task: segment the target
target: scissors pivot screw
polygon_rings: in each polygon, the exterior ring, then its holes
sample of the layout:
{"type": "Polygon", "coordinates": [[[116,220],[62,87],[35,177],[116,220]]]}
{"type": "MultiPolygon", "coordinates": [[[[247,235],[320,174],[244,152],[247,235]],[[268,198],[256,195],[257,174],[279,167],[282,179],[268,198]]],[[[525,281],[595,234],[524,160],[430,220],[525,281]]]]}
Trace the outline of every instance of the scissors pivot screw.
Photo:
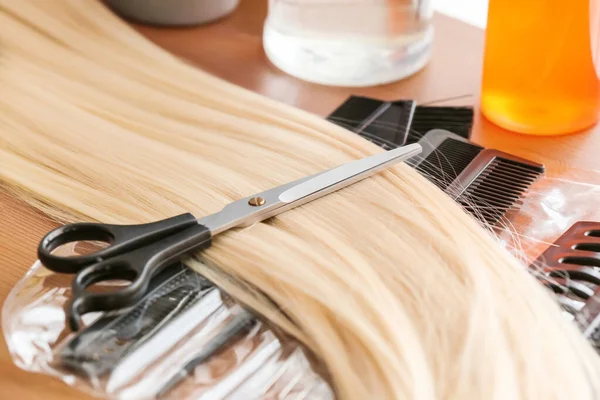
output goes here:
{"type": "Polygon", "coordinates": [[[265,199],[261,197],[251,197],[253,198],[249,199],[248,204],[252,206],[261,206],[265,204],[265,199]]]}

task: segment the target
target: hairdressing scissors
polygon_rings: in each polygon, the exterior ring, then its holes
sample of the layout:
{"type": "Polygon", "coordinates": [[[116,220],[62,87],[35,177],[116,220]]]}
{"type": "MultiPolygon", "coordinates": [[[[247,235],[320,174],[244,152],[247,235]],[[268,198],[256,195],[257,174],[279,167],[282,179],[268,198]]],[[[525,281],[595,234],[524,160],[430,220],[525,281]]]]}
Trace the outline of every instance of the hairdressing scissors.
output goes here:
{"type": "Polygon", "coordinates": [[[136,225],[114,225],[98,223],[78,223],[63,225],[49,232],[41,241],[38,248],[38,258],[44,266],[55,272],[76,274],[72,284],[72,299],[67,309],[67,316],[72,330],[78,330],[81,324],[81,315],[94,311],[111,311],[131,306],[145,294],[151,278],[167,266],[179,260],[189,253],[199,251],[210,247],[213,236],[235,227],[244,227],[261,221],[347,186],[374,174],[393,164],[421,153],[421,145],[412,144],[347,163],[332,169],[306,177],[228,204],[219,212],[199,219],[188,213],[151,223],[136,225]],[[83,241],[104,241],[108,246],[90,254],[71,256],[60,256],[52,252],[64,244],[83,241]],[[117,279],[131,282],[126,286],[119,287],[108,293],[97,293],[89,290],[92,284],[117,279]]]}

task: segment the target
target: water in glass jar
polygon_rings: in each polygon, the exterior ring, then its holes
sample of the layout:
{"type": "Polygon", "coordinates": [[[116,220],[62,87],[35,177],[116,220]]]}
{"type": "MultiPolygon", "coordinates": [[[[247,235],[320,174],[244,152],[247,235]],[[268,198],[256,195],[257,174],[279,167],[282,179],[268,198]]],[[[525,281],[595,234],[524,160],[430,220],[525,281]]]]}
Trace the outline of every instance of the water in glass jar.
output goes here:
{"type": "Polygon", "coordinates": [[[280,69],[301,79],[322,84],[342,86],[368,86],[392,82],[406,77],[420,70],[429,60],[433,35],[431,23],[431,0],[269,0],[269,14],[264,27],[264,48],[269,59],[280,69]]]}

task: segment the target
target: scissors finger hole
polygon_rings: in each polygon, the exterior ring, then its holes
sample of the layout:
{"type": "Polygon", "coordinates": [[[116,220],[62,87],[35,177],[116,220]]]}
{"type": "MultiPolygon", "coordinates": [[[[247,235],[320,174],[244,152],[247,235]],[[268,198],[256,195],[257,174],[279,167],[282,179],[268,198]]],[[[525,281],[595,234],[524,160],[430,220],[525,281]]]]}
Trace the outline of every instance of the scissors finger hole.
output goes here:
{"type": "Polygon", "coordinates": [[[65,258],[83,256],[94,254],[110,246],[111,242],[110,241],[94,240],[77,240],[79,241],[74,241],[63,243],[59,245],[51,251],[51,254],[65,258]]]}
{"type": "Polygon", "coordinates": [[[47,236],[44,242],[44,249],[48,252],[54,255],[64,257],[73,257],[90,255],[110,246],[114,241],[114,237],[112,233],[101,227],[94,226],[90,227],[85,224],[79,225],[75,224],[74,226],[69,226],[68,229],[64,227],[60,230],[53,231],[53,234],[47,236]]]}
{"type": "Polygon", "coordinates": [[[72,257],[83,256],[93,254],[109,246],[111,244],[108,242],[96,240],[83,240],[77,241],[69,242],[62,244],[53,249],[51,253],[58,256],[65,257],[72,257]]]}
{"type": "Polygon", "coordinates": [[[113,292],[116,292],[130,286],[134,279],[129,280],[123,279],[110,279],[104,280],[91,284],[84,290],[89,293],[105,293],[109,294],[113,292]]]}
{"type": "Polygon", "coordinates": [[[93,272],[82,277],[82,278],[78,283],[89,293],[106,293],[108,294],[120,291],[130,286],[136,279],[138,275],[136,271],[123,266],[120,268],[113,266],[103,270],[93,271],[93,272]]]}

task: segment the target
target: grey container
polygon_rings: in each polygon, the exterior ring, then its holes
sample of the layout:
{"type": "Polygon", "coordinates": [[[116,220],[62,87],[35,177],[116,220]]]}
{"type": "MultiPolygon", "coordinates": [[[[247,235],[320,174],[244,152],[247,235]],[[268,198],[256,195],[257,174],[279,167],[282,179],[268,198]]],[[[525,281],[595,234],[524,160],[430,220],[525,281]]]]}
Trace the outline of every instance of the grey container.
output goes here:
{"type": "Polygon", "coordinates": [[[117,13],[126,18],[147,24],[158,25],[178,25],[182,26],[191,25],[196,25],[210,22],[223,17],[232,12],[237,6],[240,0],[105,0],[106,3],[117,13]]]}

